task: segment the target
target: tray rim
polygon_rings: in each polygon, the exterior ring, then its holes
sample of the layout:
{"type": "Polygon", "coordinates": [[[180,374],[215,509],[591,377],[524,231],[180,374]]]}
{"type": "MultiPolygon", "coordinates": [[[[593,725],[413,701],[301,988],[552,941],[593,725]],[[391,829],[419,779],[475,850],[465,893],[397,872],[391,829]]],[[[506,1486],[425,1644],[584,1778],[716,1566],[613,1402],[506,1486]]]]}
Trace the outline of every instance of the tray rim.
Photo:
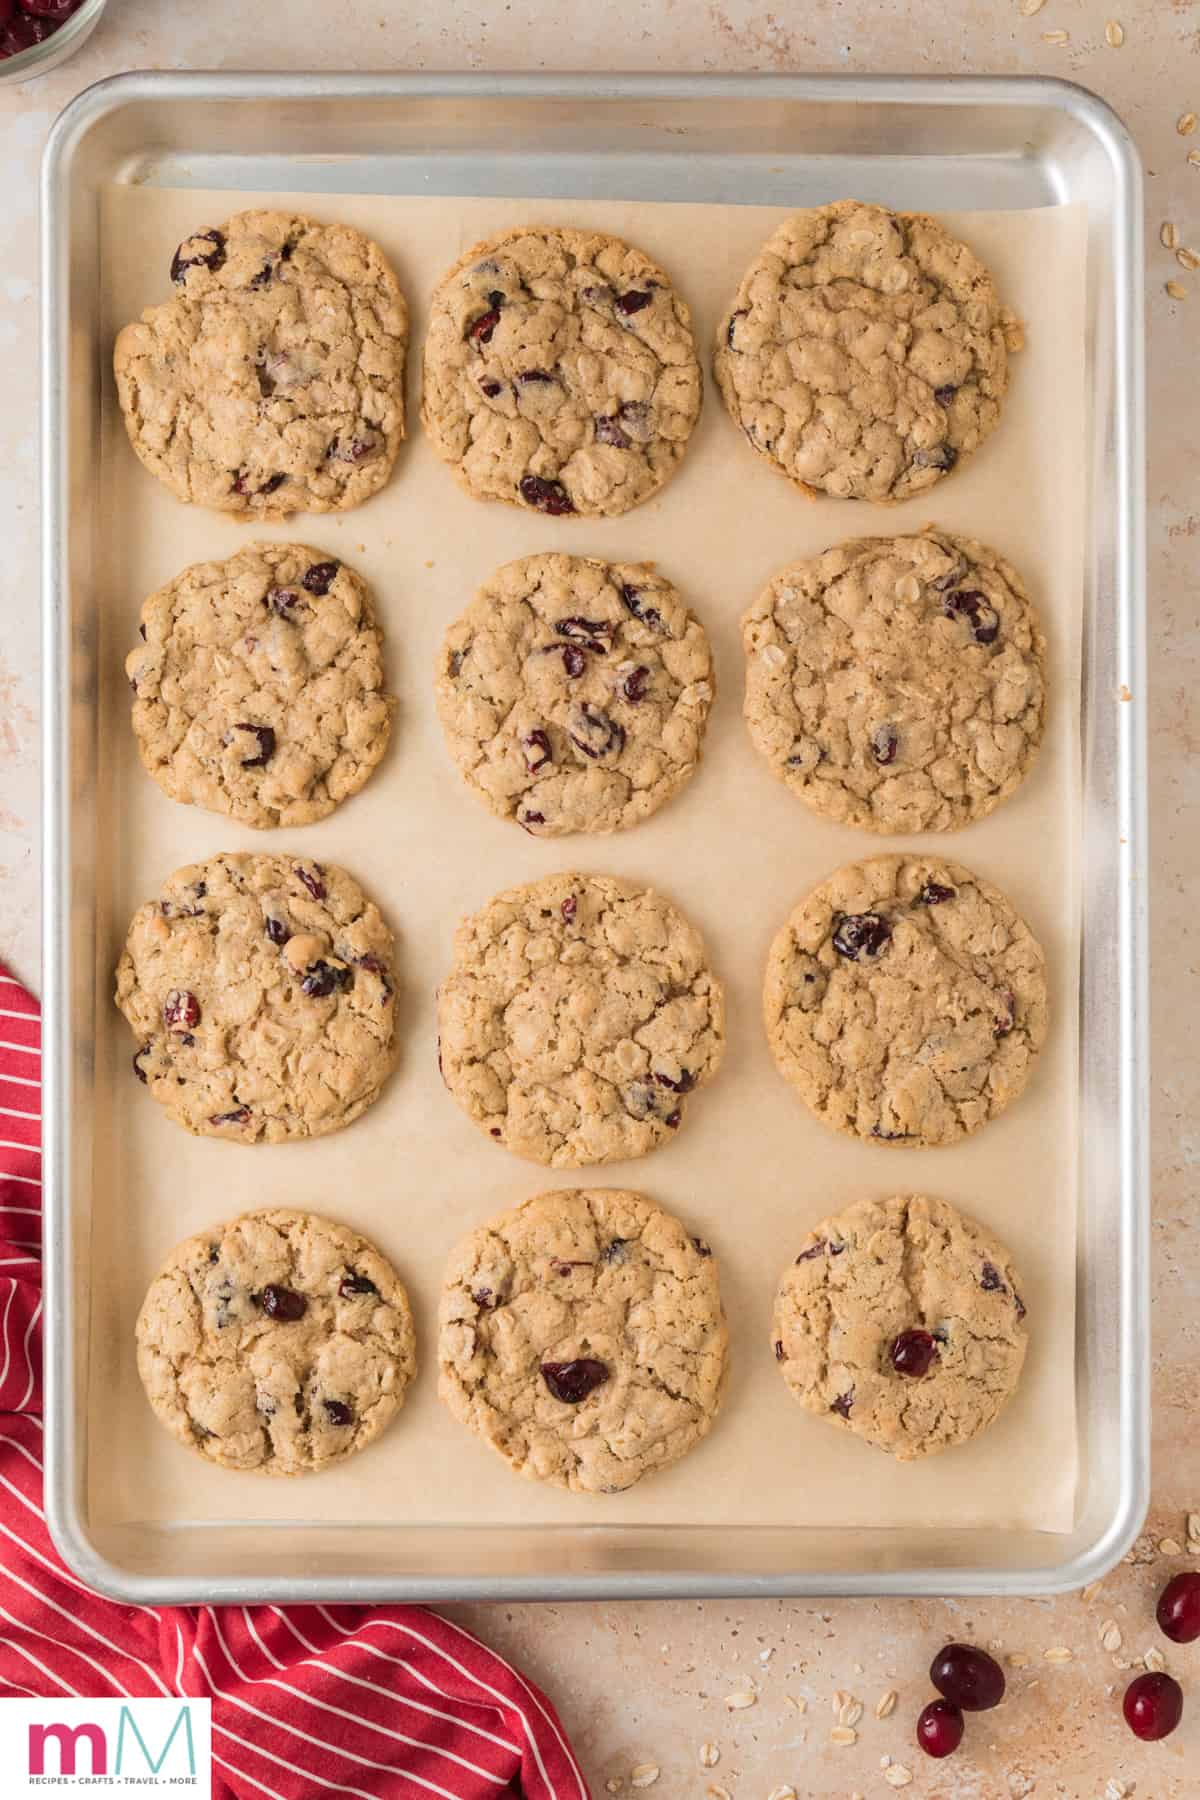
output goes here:
{"type": "Polygon", "coordinates": [[[62,204],[76,147],[100,121],[132,103],[159,100],[495,98],[572,102],[755,97],[809,103],[1041,106],[1065,113],[1100,145],[1113,172],[1113,316],[1116,646],[1117,676],[1134,695],[1146,694],[1142,175],[1139,155],[1125,124],[1107,103],[1078,83],[1046,77],[744,73],[408,73],[136,71],[101,80],[71,100],[51,127],[42,160],[41,341],[43,992],[43,1219],[45,1276],[45,1512],[51,1538],[69,1568],[93,1589],[127,1603],[341,1602],[792,1597],[903,1597],[1065,1593],[1105,1574],[1134,1542],[1148,1508],[1150,1470],[1148,981],[1146,707],[1118,708],[1116,881],[1118,894],[1119,1238],[1121,1269],[1118,1335],[1123,1453],[1116,1504],[1093,1541],[1066,1561],[1024,1571],[1001,1566],[911,1567],[887,1571],[611,1571],[557,1575],[218,1577],[198,1591],[189,1576],[140,1576],[105,1557],[90,1536],[79,1500],[71,1261],[73,1211],[67,1151],[71,1092],[70,1030],[65,978],[72,949],[64,879],[70,866],[69,741],[63,688],[70,634],[65,551],[68,510],[66,399],[68,217],[62,204]]]}

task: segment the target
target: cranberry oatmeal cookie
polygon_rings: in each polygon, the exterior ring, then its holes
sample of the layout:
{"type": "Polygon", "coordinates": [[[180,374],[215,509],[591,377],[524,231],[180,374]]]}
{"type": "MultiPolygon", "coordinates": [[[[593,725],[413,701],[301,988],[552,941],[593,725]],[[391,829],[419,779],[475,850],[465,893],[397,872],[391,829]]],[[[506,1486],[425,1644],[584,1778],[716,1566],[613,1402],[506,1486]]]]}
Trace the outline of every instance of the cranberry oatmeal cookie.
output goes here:
{"type": "Polygon", "coordinates": [[[375,1101],[394,1063],[394,937],[375,906],[342,868],[279,855],[227,854],[176,871],[134,917],[117,971],[116,1001],[139,1043],[133,1069],[171,1118],[191,1132],[244,1143],[273,1142],[324,1135],[348,1124],[375,1101]]]}
{"type": "Polygon", "coordinates": [[[377,245],[352,227],[274,211],[248,211],[183,240],[169,271],[178,293],[120,331],[113,356],[117,390],[131,445],[146,468],[181,500],[263,521],[295,513],[343,510],[361,504],[387,482],[404,435],[404,368],[408,328],[407,307],[393,272],[377,245]]]}
{"type": "Polygon", "coordinates": [[[977,1224],[941,1200],[903,1196],[881,1201],[866,1200],[823,1222],[810,1233],[780,1282],[773,1320],[773,1349],[788,1388],[807,1410],[906,1461],[941,1452],[970,1439],[990,1425],[1013,1394],[1022,1371],[1027,1346],[1026,1309],[1008,1251],[977,1224]]]}
{"type": "Polygon", "coordinates": [[[891,855],[848,865],[819,885],[797,906],[771,946],[764,989],[764,1016],[769,1042],[780,1071],[823,1123],[867,1142],[903,1147],[935,1147],[957,1142],[995,1117],[1022,1093],[1047,1034],[1047,991],[1042,948],[1003,894],[958,864],[930,856],[891,855]]]}
{"type": "Polygon", "coordinates": [[[456,1248],[447,1267],[439,1314],[439,1393],[450,1411],[524,1476],[585,1493],[617,1493],[683,1457],[711,1430],[722,1394],[727,1338],[715,1260],[703,1239],[691,1237],[677,1219],[636,1193],[600,1189],[545,1193],[475,1230],[456,1248]]]}
{"type": "Polygon", "coordinates": [[[195,564],[143,603],[140,642],[125,661],[134,696],[133,725],[143,766],[172,799],[221,812],[253,827],[294,826],[323,818],[364,784],[386,750],[395,702],[384,690],[382,639],[365,581],[346,565],[302,545],[257,544],[224,561],[195,564]]]}
{"type": "Polygon", "coordinates": [[[713,689],[712,659],[705,631],[668,582],[646,567],[550,553],[523,558],[498,569],[447,634],[438,662],[437,705],[450,750],[468,784],[492,811],[541,836],[620,830],[649,816],[684,785],[696,768],[713,689]]]}
{"type": "Polygon", "coordinates": [[[745,714],[754,743],[779,778],[815,810],[842,823],[882,833],[952,830],[988,814],[1018,787],[1034,763],[1044,730],[1046,645],[1037,614],[1016,571],[990,548],[928,527],[913,537],[855,539],[780,571],[742,620],[747,670],[745,714]]]}
{"type": "Polygon", "coordinates": [[[998,298],[992,276],[969,249],[927,214],[895,214],[885,207],[848,200],[798,213],[777,228],[747,271],[718,333],[713,367],[726,407],[755,450],[808,494],[891,502],[925,492],[977,448],[995,428],[1008,383],[1008,354],[1021,346],[1020,327],[998,298]]]}
{"type": "Polygon", "coordinates": [[[500,233],[474,246],[448,272],[435,292],[424,354],[423,422],[437,452],[475,498],[506,501],[551,515],[610,516],[626,512],[655,493],[676,470],[700,411],[703,383],[687,308],[662,270],[637,249],[603,233],[531,225],[500,233]]]}
{"type": "Polygon", "coordinates": [[[138,1370],[155,1415],[174,1437],[224,1467],[287,1476],[321,1469],[368,1446],[399,1411],[416,1368],[414,1330],[406,1292],[392,1267],[367,1240],[328,1219],[294,1209],[250,1213],[176,1246],[148,1290],[136,1327],[138,1370]]]}
{"type": "Polygon", "coordinates": [[[482,1130],[516,1154],[543,1165],[579,1168],[643,1155],[671,1138],[683,1119],[688,1094],[714,1077],[724,1050],[724,992],[709,968],[701,937],[679,911],[654,891],[612,878],[562,873],[502,893],[458,927],[453,968],[439,993],[440,1065],[449,1092],[482,1130]]]}

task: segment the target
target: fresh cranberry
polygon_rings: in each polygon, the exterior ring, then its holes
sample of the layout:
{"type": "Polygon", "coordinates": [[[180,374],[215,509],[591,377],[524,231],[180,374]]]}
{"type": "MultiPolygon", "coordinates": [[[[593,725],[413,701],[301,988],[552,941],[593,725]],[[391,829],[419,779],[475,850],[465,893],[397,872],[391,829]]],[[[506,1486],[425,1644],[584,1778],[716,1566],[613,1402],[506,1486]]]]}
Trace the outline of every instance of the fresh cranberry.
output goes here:
{"type": "Polygon", "coordinates": [[[559,516],[574,512],[574,505],[561,482],[529,474],[523,477],[519,484],[520,495],[528,506],[552,516],[559,516]]]}
{"type": "Polygon", "coordinates": [[[168,1030],[175,1032],[190,1032],[200,1022],[201,1010],[197,997],[187,990],[173,989],[168,992],[163,1009],[164,1022],[168,1030]]]}
{"type": "Polygon", "coordinates": [[[648,668],[639,665],[624,678],[621,689],[625,699],[632,703],[638,703],[644,698],[650,677],[648,668]]]}
{"type": "MultiPolygon", "coordinates": [[[[45,19],[61,25],[80,8],[84,0],[19,0],[20,10],[31,16],[45,19]]],[[[4,8],[0,3],[0,12],[4,8]]]]}
{"type": "Polygon", "coordinates": [[[12,14],[10,23],[0,25],[0,58],[11,57],[46,41],[56,30],[56,25],[46,21],[34,19],[20,14],[12,14]]]}
{"type": "Polygon", "coordinates": [[[541,1364],[540,1371],[548,1389],[555,1398],[564,1403],[575,1405],[581,1403],[597,1388],[609,1379],[610,1371],[604,1363],[596,1359],[583,1358],[562,1362],[546,1362],[541,1364]]]}
{"type": "Polygon", "coordinates": [[[1173,1641],[1181,1644],[1190,1643],[1200,1638],[1200,1572],[1182,1572],[1168,1582],[1159,1599],[1156,1611],[1157,1621],[1164,1634],[1173,1641]]]}
{"type": "Polygon", "coordinates": [[[958,1748],[963,1737],[964,1721],[960,1709],[944,1698],[927,1703],[917,1720],[916,1737],[920,1748],[931,1758],[941,1759],[953,1754],[958,1748]]]}
{"type": "Polygon", "coordinates": [[[311,872],[300,865],[295,865],[293,871],[298,878],[314,899],[320,901],[327,897],[327,891],[321,877],[324,872],[320,865],[313,863],[311,872]]]}
{"type": "Polygon", "coordinates": [[[1183,1706],[1182,1688],[1174,1678],[1162,1671],[1140,1674],[1129,1683],[1123,1699],[1123,1713],[1130,1730],[1142,1741],[1154,1741],[1164,1738],[1174,1731],[1180,1722],[1183,1706]]]}
{"type": "Polygon", "coordinates": [[[950,406],[958,390],[956,386],[947,384],[934,389],[934,397],[941,406],[946,407],[950,406]]]}
{"type": "Polygon", "coordinates": [[[895,726],[888,723],[880,726],[874,733],[871,741],[872,751],[877,762],[882,765],[888,765],[895,761],[899,745],[899,735],[895,726]]]}
{"type": "Polygon", "coordinates": [[[975,1646],[955,1642],[946,1645],[934,1658],[930,1668],[930,1679],[941,1694],[957,1708],[972,1712],[989,1710],[999,1704],[1004,1695],[1006,1683],[1002,1669],[992,1656],[975,1646]]]}
{"type": "Polygon", "coordinates": [[[537,774],[547,763],[552,762],[552,750],[550,741],[546,732],[539,728],[528,733],[521,741],[527,767],[531,773],[537,774]]]}
{"type": "Polygon", "coordinates": [[[927,1373],[938,1355],[937,1345],[932,1335],[923,1329],[911,1328],[900,1333],[893,1341],[890,1351],[891,1364],[897,1373],[909,1378],[919,1378],[927,1373]]]}
{"type": "Polygon", "coordinates": [[[350,1406],[341,1401],[325,1399],[322,1403],[331,1425],[342,1427],[350,1425],[353,1421],[353,1412],[350,1406]]]}
{"type": "Polygon", "coordinates": [[[284,1322],[296,1322],[303,1317],[307,1309],[307,1301],[304,1295],[281,1285],[268,1284],[255,1297],[260,1307],[268,1317],[284,1322]]]}
{"type": "Polygon", "coordinates": [[[616,308],[623,316],[630,316],[639,312],[651,304],[653,296],[650,291],[640,290],[631,290],[617,297],[615,303],[616,308]]]}
{"type": "Polygon", "coordinates": [[[967,619],[976,642],[982,645],[991,645],[999,635],[999,618],[981,591],[959,589],[949,594],[944,603],[943,610],[946,617],[962,616],[967,619]]]}
{"type": "Polygon", "coordinates": [[[171,280],[176,283],[184,282],[187,269],[197,266],[203,266],[216,273],[226,262],[226,239],[220,231],[212,229],[198,233],[187,239],[179,246],[172,260],[170,271],[171,280]],[[208,251],[199,250],[198,246],[205,244],[212,246],[208,251]],[[189,250],[194,253],[185,256],[189,250]]]}
{"type": "Polygon", "coordinates": [[[892,928],[882,915],[869,912],[858,915],[843,915],[836,926],[832,940],[835,951],[847,960],[856,961],[864,957],[875,958],[881,953],[891,938],[892,928]]]}
{"type": "Polygon", "coordinates": [[[302,585],[308,593],[319,597],[327,594],[340,566],[337,561],[332,560],[311,565],[302,579],[302,585]]]}
{"type": "Polygon", "coordinates": [[[253,734],[257,740],[258,750],[254,756],[242,760],[242,767],[251,768],[264,766],[274,754],[276,746],[276,734],[272,727],[257,725],[247,722],[237,724],[236,729],[253,734]]]}
{"type": "Polygon", "coordinates": [[[344,1298],[350,1298],[363,1295],[376,1295],[378,1291],[377,1286],[367,1277],[357,1274],[349,1274],[340,1283],[338,1291],[340,1296],[344,1298]]]}
{"type": "Polygon", "coordinates": [[[956,898],[957,889],[930,880],[922,889],[918,898],[921,903],[928,905],[937,905],[945,903],[956,898]]]}

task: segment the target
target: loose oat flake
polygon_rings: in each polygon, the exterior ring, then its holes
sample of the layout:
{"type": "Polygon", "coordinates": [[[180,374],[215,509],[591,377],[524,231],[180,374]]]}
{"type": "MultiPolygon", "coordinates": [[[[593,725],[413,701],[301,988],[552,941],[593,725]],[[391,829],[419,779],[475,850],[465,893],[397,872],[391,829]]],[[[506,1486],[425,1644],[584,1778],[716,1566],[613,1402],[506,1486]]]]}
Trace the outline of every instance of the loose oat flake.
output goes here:
{"type": "Polygon", "coordinates": [[[1165,220],[1160,229],[1160,242],[1166,249],[1175,249],[1177,242],[1177,236],[1174,224],[1165,220]]]}
{"type": "Polygon", "coordinates": [[[699,1759],[701,1767],[710,1768],[716,1766],[720,1759],[720,1749],[715,1743],[707,1742],[701,1745],[699,1753],[699,1759]]]}
{"type": "Polygon", "coordinates": [[[1187,298],[1187,290],[1182,284],[1174,280],[1170,280],[1165,283],[1165,292],[1173,299],[1178,301],[1187,298]]]}
{"type": "Polygon", "coordinates": [[[840,1725],[832,1727],[830,1734],[830,1743],[840,1747],[849,1747],[857,1743],[857,1732],[851,1728],[840,1725]]]}
{"type": "Polygon", "coordinates": [[[1057,1646],[1047,1649],[1043,1654],[1043,1660],[1052,1663],[1064,1663],[1073,1659],[1073,1652],[1067,1646],[1057,1646]]]}
{"type": "Polygon", "coordinates": [[[785,1704],[792,1708],[797,1712],[802,1714],[806,1712],[807,1708],[807,1702],[804,1698],[790,1694],[785,1694],[784,1698],[785,1704]]]}
{"type": "Polygon", "coordinates": [[[1200,149],[1194,149],[1188,152],[1187,160],[1190,165],[1195,166],[1200,166],[1200,149]]]}
{"type": "Polygon", "coordinates": [[[1195,131],[1197,123],[1197,116],[1195,112],[1189,111],[1179,117],[1176,127],[1178,133],[1183,136],[1191,135],[1195,131]]]}
{"type": "Polygon", "coordinates": [[[881,1695],[876,1704],[875,1711],[876,1718],[881,1720],[889,1717],[895,1709],[898,1698],[897,1692],[892,1688],[881,1695]]]}
{"type": "Polygon", "coordinates": [[[1115,1778],[1110,1778],[1106,1785],[1104,1792],[1104,1800],[1125,1800],[1130,1791],[1122,1780],[1115,1778]]]}
{"type": "Polygon", "coordinates": [[[912,1772],[904,1765],[897,1763],[892,1763],[884,1773],[884,1780],[891,1786],[898,1789],[908,1786],[912,1781],[912,1772]]]}
{"type": "Polygon", "coordinates": [[[1036,15],[1045,4],[1045,0],[1020,0],[1019,9],[1022,16],[1029,17],[1036,15]]]}
{"type": "Polygon", "coordinates": [[[613,1795],[617,1794],[621,1791],[623,1784],[622,1780],[618,1777],[611,1777],[606,1782],[606,1789],[608,1793],[613,1795]]]}
{"type": "Polygon", "coordinates": [[[1118,21],[1111,19],[1105,25],[1105,39],[1109,47],[1118,48],[1123,44],[1125,36],[1124,29],[1118,21]]]}
{"type": "Polygon", "coordinates": [[[1007,1656],[1006,1660],[1009,1666],[1014,1669],[1022,1669],[1028,1666],[1030,1661],[1028,1654],[1020,1652],[1012,1652],[1007,1656]]]}
{"type": "Polygon", "coordinates": [[[1103,1649],[1111,1654],[1120,1649],[1123,1641],[1122,1634],[1119,1627],[1114,1619],[1108,1619],[1102,1624],[1100,1632],[1100,1642],[1103,1649]]]}
{"type": "Polygon", "coordinates": [[[729,1790],[720,1784],[712,1783],[706,1789],[706,1800],[732,1800],[729,1790]]]}
{"type": "Polygon", "coordinates": [[[757,1700],[757,1696],[753,1691],[745,1690],[725,1696],[725,1707],[730,1711],[741,1710],[754,1706],[757,1700]]]}
{"type": "Polygon", "coordinates": [[[1164,1672],[1167,1666],[1165,1656],[1157,1647],[1152,1646],[1144,1652],[1142,1659],[1145,1669],[1150,1672],[1164,1672]]]}
{"type": "Polygon", "coordinates": [[[638,1789],[648,1788],[658,1781],[660,1774],[660,1770],[658,1765],[651,1763],[642,1763],[634,1767],[631,1771],[630,1778],[631,1786],[638,1789]]]}
{"type": "Polygon", "coordinates": [[[797,1800],[797,1793],[794,1787],[789,1784],[781,1784],[771,1791],[768,1800],[797,1800]]]}
{"type": "MultiPolygon", "coordinates": [[[[1190,272],[1200,268],[1200,255],[1189,248],[1183,247],[1176,251],[1176,259],[1180,266],[1190,272]]],[[[1175,1539],[1165,1538],[1159,1542],[1160,1553],[1165,1556],[1178,1556],[1181,1552],[1181,1547],[1175,1539]]]]}
{"type": "Polygon", "coordinates": [[[1069,42],[1069,33],[1065,30],[1058,29],[1042,33],[1042,38],[1045,43],[1058,47],[1066,46],[1069,42]]]}

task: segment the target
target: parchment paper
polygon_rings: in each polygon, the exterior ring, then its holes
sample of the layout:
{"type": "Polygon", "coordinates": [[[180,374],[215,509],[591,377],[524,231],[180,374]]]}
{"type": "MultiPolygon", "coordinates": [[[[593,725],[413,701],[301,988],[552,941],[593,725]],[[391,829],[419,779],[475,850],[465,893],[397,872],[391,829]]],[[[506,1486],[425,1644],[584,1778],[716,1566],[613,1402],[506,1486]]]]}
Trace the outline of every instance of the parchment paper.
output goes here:
{"type": "Polygon", "coordinates": [[[805,500],[753,456],[725,414],[707,370],[714,327],[745,265],[782,214],[774,207],[210,193],[114,187],[102,199],[107,334],[169,292],[169,257],[180,238],[249,205],[281,205],[357,224],[381,241],[412,306],[410,441],[384,494],[350,514],[297,519],[257,535],[305,541],[355,564],[374,584],[399,711],[390,753],[363,793],[318,826],[261,834],[167,799],[139,769],[122,666],[144,595],[194,560],[225,556],[251,540],[255,528],[178,503],[135,462],[107,378],[101,471],[105,538],[99,559],[105,811],[97,826],[111,854],[100,904],[99,1107],[90,1391],[92,1518],[110,1522],[214,1520],[978,1527],[1069,1529],[1077,1486],[1074,1414],[1080,637],[1083,536],[1085,222],[1081,208],[946,217],[985,260],[1028,330],[1000,428],[981,452],[930,496],[896,507],[805,500]],[[681,1215],[716,1248],[731,1327],[732,1375],[718,1426],[696,1453],[620,1497],[582,1498],[519,1480],[436,1401],[435,1310],[445,1254],[465,1230],[528,1195],[590,1178],[538,1169],[487,1143],[443,1089],[436,1069],[434,999],[458,917],[506,886],[569,867],[656,884],[700,926],[728,993],[729,1043],[718,1081],[693,1099],[678,1138],[643,1161],[594,1171],[594,1184],[634,1186],[681,1215]],[[1048,738],[1032,778],[994,817],[944,839],[883,840],[821,821],[781,786],[754,752],[743,723],[739,616],[776,568],[848,536],[913,530],[926,520],[991,541],[1021,568],[1042,610],[1052,655],[1048,738]],[[402,1063],[380,1102],[349,1130],[309,1144],[249,1148],[192,1138],[166,1120],[130,1074],[131,1036],[110,1002],[111,974],[131,913],[176,866],[226,849],[288,851],[343,863],[378,901],[400,938],[402,1063]],[[590,224],[627,236],[663,263],[692,307],[707,377],[704,412],[681,471],[656,500],[613,521],[554,520],[466,497],[423,439],[417,420],[419,357],[432,284],[459,253],[493,229],[533,221],[590,224]],[[835,1136],[814,1120],[774,1069],[760,1019],[761,979],[769,940],[798,897],[843,861],[931,843],[1003,887],[1047,949],[1053,1008],[1052,1034],[1026,1097],[971,1140],[940,1152],[889,1151],[835,1136]],[[463,786],[445,751],[432,700],[432,662],[444,629],[495,564],[553,546],[613,558],[657,560],[705,620],[717,656],[718,691],[699,775],[652,820],[615,837],[539,842],[491,816],[463,786]],[[176,1240],[245,1208],[275,1202],[327,1212],[374,1237],[407,1279],[417,1316],[421,1370],[404,1411],[377,1447],[320,1477],[280,1481],[222,1471],[174,1443],[155,1422],[138,1384],[131,1333],[142,1293],[176,1240]],[[1020,1393],[996,1426],[967,1448],[904,1467],[808,1415],[789,1398],[772,1360],[768,1320],[777,1277],[810,1224],[861,1196],[929,1192],[951,1199],[1004,1237],[1023,1273],[1032,1341],[1020,1393]]]}

